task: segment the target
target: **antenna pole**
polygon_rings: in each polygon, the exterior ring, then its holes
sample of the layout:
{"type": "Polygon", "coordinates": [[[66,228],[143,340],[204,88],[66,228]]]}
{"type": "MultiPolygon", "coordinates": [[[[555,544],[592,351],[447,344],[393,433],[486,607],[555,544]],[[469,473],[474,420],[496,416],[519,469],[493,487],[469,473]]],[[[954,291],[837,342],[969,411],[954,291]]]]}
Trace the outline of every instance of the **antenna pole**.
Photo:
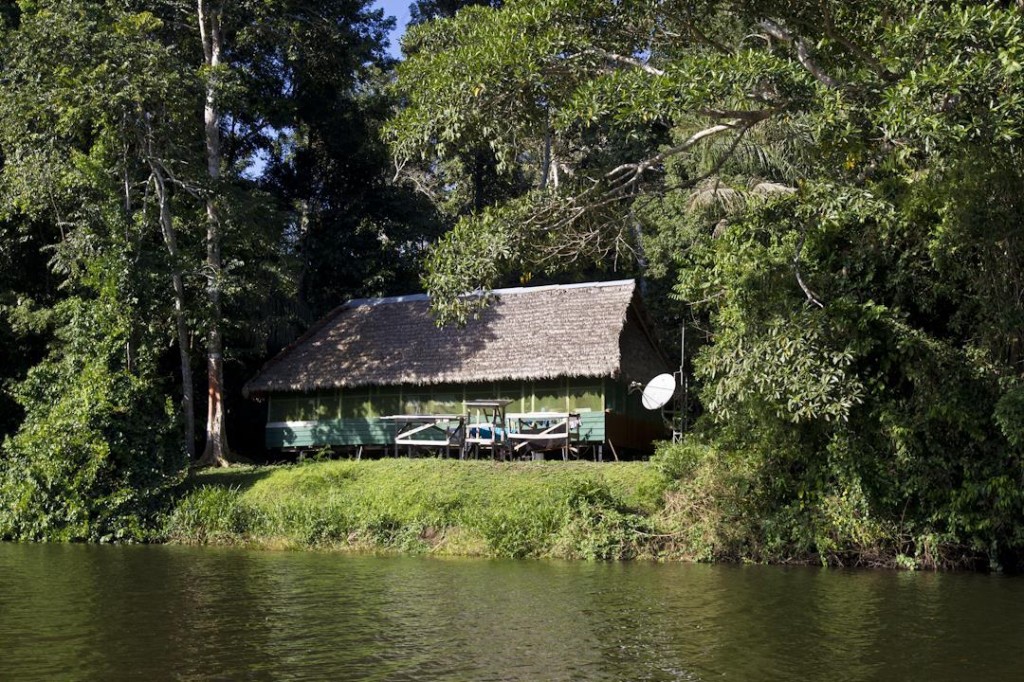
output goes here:
{"type": "Polygon", "coordinates": [[[682,416],[683,432],[688,431],[688,378],[685,371],[686,333],[685,319],[681,325],[681,346],[680,369],[680,374],[683,392],[682,401],[683,401],[682,410],[682,416]]]}
{"type": "Polygon", "coordinates": [[[688,400],[687,392],[688,388],[685,373],[685,360],[686,332],[685,321],[681,325],[680,363],[678,373],[678,379],[681,390],[676,394],[675,403],[675,419],[673,419],[673,442],[680,442],[683,434],[688,428],[687,413],[686,409],[688,400]]]}

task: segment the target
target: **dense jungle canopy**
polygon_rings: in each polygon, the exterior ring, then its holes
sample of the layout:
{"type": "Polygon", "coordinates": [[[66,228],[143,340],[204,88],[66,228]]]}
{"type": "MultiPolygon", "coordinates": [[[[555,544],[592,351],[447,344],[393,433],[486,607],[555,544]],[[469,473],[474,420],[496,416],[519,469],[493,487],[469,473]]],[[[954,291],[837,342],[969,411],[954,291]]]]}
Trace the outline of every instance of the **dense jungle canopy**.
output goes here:
{"type": "Polygon", "coordinates": [[[680,514],[708,540],[708,557],[780,558],[808,551],[827,558],[889,554],[923,566],[976,561],[1013,566],[1024,552],[1024,252],[1021,241],[1024,110],[1024,17],[1018,2],[538,0],[416,3],[398,64],[384,57],[385,18],[366,3],[299,0],[141,3],[9,2],[0,16],[0,353],[4,353],[0,422],[3,433],[0,536],[88,538],[140,534],[160,495],[202,439],[189,436],[188,420],[204,416],[216,452],[244,451],[248,407],[237,394],[239,383],[260,361],[345,296],[432,291],[439,322],[459,324],[478,304],[457,294],[514,283],[640,276],[668,344],[683,323],[699,341],[686,362],[700,397],[691,408],[696,425],[683,445],[662,448],[658,458],[679,481],[680,514]],[[209,425],[227,405],[226,436],[209,425]]]}

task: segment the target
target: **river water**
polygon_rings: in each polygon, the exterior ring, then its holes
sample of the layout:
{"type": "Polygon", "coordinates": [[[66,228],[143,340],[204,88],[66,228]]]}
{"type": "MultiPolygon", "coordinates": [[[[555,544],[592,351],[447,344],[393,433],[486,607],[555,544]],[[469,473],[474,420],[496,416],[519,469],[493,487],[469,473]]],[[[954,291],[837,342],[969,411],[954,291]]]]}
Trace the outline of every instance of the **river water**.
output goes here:
{"type": "Polygon", "coordinates": [[[0,678],[16,680],[309,679],[360,680],[906,680],[1024,680],[1024,579],[964,574],[870,572],[777,567],[582,563],[379,557],[329,553],[253,551],[221,548],[0,545],[0,678]]]}

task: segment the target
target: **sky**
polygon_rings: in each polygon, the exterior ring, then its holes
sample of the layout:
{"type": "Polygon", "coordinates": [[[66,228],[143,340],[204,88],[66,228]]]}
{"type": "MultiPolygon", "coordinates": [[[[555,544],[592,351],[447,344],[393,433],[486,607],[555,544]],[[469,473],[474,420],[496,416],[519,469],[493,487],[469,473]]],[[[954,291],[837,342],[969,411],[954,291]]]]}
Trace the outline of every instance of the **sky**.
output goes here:
{"type": "Polygon", "coordinates": [[[393,57],[401,57],[399,42],[400,38],[404,34],[406,26],[409,20],[409,5],[414,0],[377,0],[374,6],[384,9],[385,13],[396,18],[396,28],[390,35],[391,42],[389,52],[393,57]]]}

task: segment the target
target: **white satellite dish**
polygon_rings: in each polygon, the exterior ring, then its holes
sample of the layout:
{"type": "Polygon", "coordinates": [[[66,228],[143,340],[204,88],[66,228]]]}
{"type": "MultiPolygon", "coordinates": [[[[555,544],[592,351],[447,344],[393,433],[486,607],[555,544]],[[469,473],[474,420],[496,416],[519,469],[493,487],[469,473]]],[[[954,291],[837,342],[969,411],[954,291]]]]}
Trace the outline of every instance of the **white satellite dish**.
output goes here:
{"type": "Polygon", "coordinates": [[[649,410],[654,410],[663,407],[674,395],[676,388],[676,382],[674,376],[668,373],[664,373],[657,376],[650,380],[642,392],[642,401],[643,407],[649,410]]]}

